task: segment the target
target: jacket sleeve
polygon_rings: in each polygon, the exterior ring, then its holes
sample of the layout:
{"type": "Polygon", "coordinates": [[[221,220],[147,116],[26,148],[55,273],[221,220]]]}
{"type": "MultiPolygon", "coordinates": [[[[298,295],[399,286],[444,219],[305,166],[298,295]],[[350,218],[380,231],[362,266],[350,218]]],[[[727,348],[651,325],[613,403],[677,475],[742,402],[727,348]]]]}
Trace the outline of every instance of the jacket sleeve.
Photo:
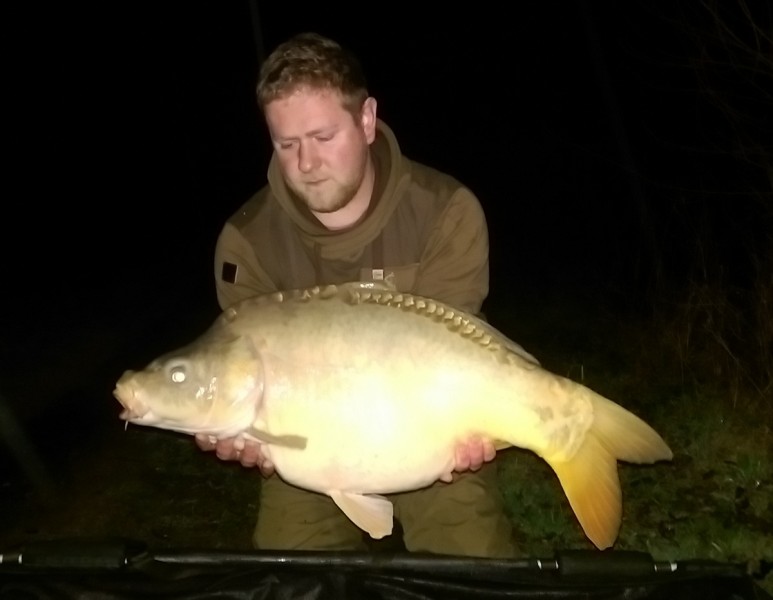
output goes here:
{"type": "Polygon", "coordinates": [[[479,314],[483,302],[489,292],[489,247],[488,228],[483,210],[478,200],[469,189],[462,187],[453,196],[432,229],[421,257],[414,290],[417,294],[435,298],[474,314],[479,314]]]}
{"type": "Polygon", "coordinates": [[[252,248],[237,227],[230,223],[226,223],[218,237],[215,249],[214,266],[217,300],[222,310],[233,304],[246,298],[276,291],[276,287],[260,264],[252,248]]]}

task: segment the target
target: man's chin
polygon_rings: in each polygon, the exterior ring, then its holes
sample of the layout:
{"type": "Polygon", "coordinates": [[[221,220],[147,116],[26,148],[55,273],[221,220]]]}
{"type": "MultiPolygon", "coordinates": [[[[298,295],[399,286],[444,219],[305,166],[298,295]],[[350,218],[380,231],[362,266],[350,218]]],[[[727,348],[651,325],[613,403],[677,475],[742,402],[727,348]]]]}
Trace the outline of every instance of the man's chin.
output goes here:
{"type": "Polygon", "coordinates": [[[307,194],[299,194],[302,199],[310,210],[314,212],[324,214],[337,212],[348,205],[352,198],[348,196],[346,199],[336,198],[322,198],[307,194]]]}

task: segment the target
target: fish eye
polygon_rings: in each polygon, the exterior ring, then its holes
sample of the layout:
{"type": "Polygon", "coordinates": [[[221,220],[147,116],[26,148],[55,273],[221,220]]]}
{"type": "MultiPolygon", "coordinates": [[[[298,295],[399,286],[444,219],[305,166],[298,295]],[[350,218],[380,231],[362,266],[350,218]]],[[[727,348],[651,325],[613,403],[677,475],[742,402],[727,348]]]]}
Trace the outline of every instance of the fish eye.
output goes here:
{"type": "Polygon", "coordinates": [[[184,367],[179,366],[171,369],[170,375],[173,382],[177,383],[181,383],[185,381],[186,375],[184,367]]]}

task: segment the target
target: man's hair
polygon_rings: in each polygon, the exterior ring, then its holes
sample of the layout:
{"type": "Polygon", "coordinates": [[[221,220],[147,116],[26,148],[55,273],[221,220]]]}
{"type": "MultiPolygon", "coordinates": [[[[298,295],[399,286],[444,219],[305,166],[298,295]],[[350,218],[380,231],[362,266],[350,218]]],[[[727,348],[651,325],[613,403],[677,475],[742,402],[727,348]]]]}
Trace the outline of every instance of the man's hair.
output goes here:
{"type": "Polygon", "coordinates": [[[343,99],[344,108],[353,114],[358,114],[368,95],[366,80],[360,64],[356,57],[334,41],[315,33],[301,33],[280,44],[268,57],[261,66],[257,90],[258,104],[262,111],[269,102],[287,97],[299,89],[308,88],[315,90],[331,90],[340,93],[343,99]]]}

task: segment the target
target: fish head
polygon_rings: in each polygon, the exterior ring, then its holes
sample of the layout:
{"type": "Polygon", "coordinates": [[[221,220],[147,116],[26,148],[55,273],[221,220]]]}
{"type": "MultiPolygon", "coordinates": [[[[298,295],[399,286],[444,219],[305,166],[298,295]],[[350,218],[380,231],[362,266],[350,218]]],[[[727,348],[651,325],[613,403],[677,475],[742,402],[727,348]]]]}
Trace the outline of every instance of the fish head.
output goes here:
{"type": "Polygon", "coordinates": [[[220,438],[238,435],[253,423],[262,397],[263,385],[261,361],[254,344],[248,336],[211,334],[177,350],[158,357],[140,371],[126,370],[116,383],[114,396],[124,408],[119,418],[128,422],[191,434],[204,433],[220,438]]]}

